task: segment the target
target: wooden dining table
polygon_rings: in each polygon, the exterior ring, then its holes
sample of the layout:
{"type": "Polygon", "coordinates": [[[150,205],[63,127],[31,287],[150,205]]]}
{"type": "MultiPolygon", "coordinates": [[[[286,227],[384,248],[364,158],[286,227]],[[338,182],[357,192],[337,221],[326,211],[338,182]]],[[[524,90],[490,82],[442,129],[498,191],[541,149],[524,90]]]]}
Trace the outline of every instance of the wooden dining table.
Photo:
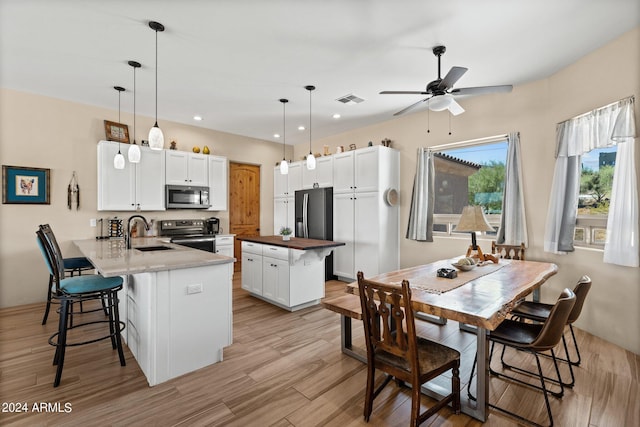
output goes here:
{"type": "MultiPolygon", "coordinates": [[[[457,258],[453,258],[381,274],[366,279],[389,284],[399,284],[404,280],[408,280],[411,286],[413,310],[437,317],[448,319],[475,326],[477,331],[478,374],[476,384],[476,401],[471,401],[462,393],[462,411],[467,414],[483,422],[488,418],[489,378],[489,350],[487,334],[494,329],[505,319],[516,304],[537,289],[550,277],[557,273],[558,268],[556,264],[543,262],[500,259],[497,264],[489,263],[477,266],[469,271],[458,271],[455,279],[449,279],[437,276],[437,271],[442,268],[451,268],[457,258]]],[[[442,392],[427,387],[424,392],[437,398],[441,397],[442,392]]],[[[354,282],[347,286],[347,292],[358,294],[358,284],[354,282]]],[[[350,324],[343,323],[343,339],[346,332],[350,336],[351,331],[344,331],[350,324]]]]}

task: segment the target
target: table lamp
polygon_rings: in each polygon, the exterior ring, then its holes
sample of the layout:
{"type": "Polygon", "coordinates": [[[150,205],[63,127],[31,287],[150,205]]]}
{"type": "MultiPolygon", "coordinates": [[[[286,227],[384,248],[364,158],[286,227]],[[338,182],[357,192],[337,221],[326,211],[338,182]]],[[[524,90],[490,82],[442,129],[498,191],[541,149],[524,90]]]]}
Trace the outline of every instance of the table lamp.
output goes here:
{"type": "Polygon", "coordinates": [[[454,231],[459,232],[471,232],[472,242],[467,251],[466,256],[469,257],[474,250],[476,253],[473,257],[477,257],[481,261],[490,260],[497,264],[497,258],[489,254],[483,254],[481,248],[477,245],[476,236],[476,231],[494,231],[494,228],[488,223],[481,206],[475,205],[477,206],[465,206],[462,213],[459,221],[454,231]]]}

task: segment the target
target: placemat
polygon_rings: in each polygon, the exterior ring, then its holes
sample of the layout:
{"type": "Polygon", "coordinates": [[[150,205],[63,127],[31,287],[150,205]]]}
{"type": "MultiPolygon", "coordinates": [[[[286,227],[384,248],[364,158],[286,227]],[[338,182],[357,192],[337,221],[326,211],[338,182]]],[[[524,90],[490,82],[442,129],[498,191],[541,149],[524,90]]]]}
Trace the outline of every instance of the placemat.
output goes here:
{"type": "Polygon", "coordinates": [[[491,263],[481,265],[469,271],[457,271],[458,276],[452,279],[437,277],[436,273],[439,268],[455,268],[448,263],[443,261],[434,264],[432,274],[426,275],[422,275],[418,278],[413,278],[410,282],[410,287],[418,289],[435,294],[441,294],[457,288],[480,277],[490,274],[504,267],[507,264],[502,262],[497,264],[491,263]]]}

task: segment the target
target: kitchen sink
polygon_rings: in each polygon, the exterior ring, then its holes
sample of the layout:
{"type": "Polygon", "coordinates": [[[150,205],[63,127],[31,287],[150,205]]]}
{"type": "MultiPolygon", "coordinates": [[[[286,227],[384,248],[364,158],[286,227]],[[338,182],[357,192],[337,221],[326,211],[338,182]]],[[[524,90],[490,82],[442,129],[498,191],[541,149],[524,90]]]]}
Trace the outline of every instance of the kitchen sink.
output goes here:
{"type": "Polygon", "coordinates": [[[151,246],[135,247],[134,249],[145,252],[156,251],[169,250],[173,250],[174,248],[167,246],[160,245],[156,246],[151,246]]]}

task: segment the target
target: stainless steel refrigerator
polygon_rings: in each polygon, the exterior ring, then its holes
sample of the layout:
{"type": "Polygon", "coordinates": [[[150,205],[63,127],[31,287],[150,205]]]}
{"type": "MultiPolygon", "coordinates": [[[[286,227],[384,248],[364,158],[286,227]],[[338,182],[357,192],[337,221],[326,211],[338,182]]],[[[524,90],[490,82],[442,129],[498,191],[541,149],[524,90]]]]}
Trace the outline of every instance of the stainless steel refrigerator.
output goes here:
{"type": "MultiPolygon", "coordinates": [[[[333,240],[333,187],[326,188],[317,188],[305,190],[299,190],[295,192],[295,236],[314,239],[329,240],[333,240]]],[[[335,278],[333,274],[333,253],[325,258],[325,280],[329,280],[335,278]]]]}

